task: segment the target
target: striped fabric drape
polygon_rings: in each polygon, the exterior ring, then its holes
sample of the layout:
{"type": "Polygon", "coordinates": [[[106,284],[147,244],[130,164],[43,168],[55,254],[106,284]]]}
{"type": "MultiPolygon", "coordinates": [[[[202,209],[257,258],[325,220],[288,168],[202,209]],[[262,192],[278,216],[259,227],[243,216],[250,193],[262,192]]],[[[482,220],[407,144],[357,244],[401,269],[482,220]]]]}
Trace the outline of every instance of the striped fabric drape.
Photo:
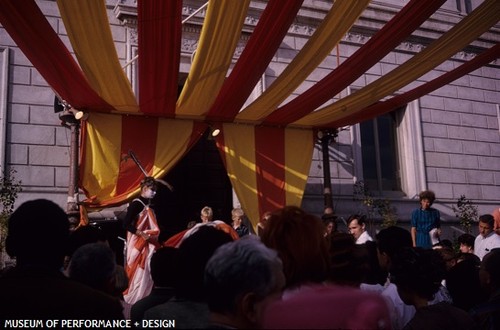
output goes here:
{"type": "Polygon", "coordinates": [[[265,92],[256,100],[236,116],[236,120],[251,121],[257,121],[273,112],[308,76],[323,60],[337,44],[341,39],[345,35],[368,4],[370,0],[361,0],[357,1],[345,0],[339,0],[334,2],[332,7],[318,28],[301,50],[292,61],[265,92]]]}
{"type": "Polygon", "coordinates": [[[90,207],[105,207],[124,203],[136,195],[143,174],[127,155],[130,150],[136,154],[149,175],[159,178],[165,175],[185,154],[201,136],[209,124],[221,127],[223,133],[216,139],[233,186],[245,211],[255,226],[263,212],[287,205],[300,205],[309,170],[314,143],[313,129],[338,126],[365,120],[390,110],[394,105],[409,102],[485,64],[499,54],[497,46],[459,68],[405,93],[402,89],[458,52],[498,22],[499,0],[486,0],[440,38],[402,65],[351,95],[321,109],[316,110],[348,86],[393,49],[436,11],[445,0],[411,0],[388,23],[354,54],[324,78],[301,95],[282,105],[332,51],[369,4],[369,0],[337,0],[306,44],[264,93],[243,110],[241,108],[270,62],[302,4],[302,0],[269,0],[239,59],[234,57],[251,0],[210,0],[203,24],[200,38],[184,88],[177,99],[181,41],[182,0],[156,1],[138,0],[138,96],[134,94],[117,55],[104,0],[57,0],[57,4],[77,62],[55,31],[38,6],[35,0],[1,0],[0,5],[0,22],[10,36],[56,93],[75,108],[91,112],[82,134],[80,185],[89,199],[84,203],[90,207]],[[380,102],[398,91],[399,96],[380,102]]]}
{"type": "Polygon", "coordinates": [[[374,35],[357,51],[326,76],[306,91],[272,113],[263,122],[268,124],[277,123],[292,123],[333,98],[345,88],[358,79],[362,74],[368,70],[396,47],[427,19],[431,15],[447,0],[412,0],[405,5],[383,28],[374,35]]]}
{"type": "Polygon", "coordinates": [[[102,0],[75,1],[71,0],[57,0],[62,18],[74,51],[80,65],[94,90],[118,111],[133,113],[138,112],[138,106],[127,77],[122,69],[117,56],[106,11],[105,4],[102,0]]]}
{"type": "Polygon", "coordinates": [[[236,116],[257,83],[261,78],[281,43],[302,4],[303,0],[270,0],[260,18],[258,23],[238,60],[230,74],[227,78],[207,116],[211,120],[231,120],[236,116]]]}
{"type": "Polygon", "coordinates": [[[387,100],[379,102],[366,108],[361,112],[356,113],[343,119],[330,123],[330,125],[342,126],[351,125],[362,121],[368,116],[375,117],[385,114],[443,86],[475,70],[476,70],[500,57],[500,43],[491,48],[453,70],[446,73],[435,79],[409,91],[391,98],[387,100]]]}
{"type": "Polygon", "coordinates": [[[64,99],[78,109],[91,109],[110,110],[113,108],[108,104],[92,89],[85,76],[60,38],[53,29],[37,5],[33,0],[6,0],[0,2],[0,22],[20,49],[53,89],[64,99]]]}
{"type": "Polygon", "coordinates": [[[500,0],[486,0],[470,14],[426,48],[398,67],[360,90],[332,104],[306,116],[294,122],[294,124],[310,127],[336,121],[360,111],[417,79],[442,63],[462,49],[498,22],[500,9],[500,0]]]}
{"type": "Polygon", "coordinates": [[[177,120],[154,117],[128,116],[96,113],[91,115],[83,133],[81,176],[81,187],[85,189],[86,195],[90,198],[85,202],[89,206],[97,206],[102,207],[118,205],[130,199],[139,192],[139,184],[144,175],[129,156],[129,150],[134,152],[149,176],[159,178],[165,175],[197,141],[206,129],[206,124],[185,120],[177,120]]]}
{"type": "Polygon", "coordinates": [[[232,60],[235,49],[241,33],[241,29],[250,3],[250,0],[211,0],[208,5],[207,14],[202,30],[199,45],[194,56],[194,60],[185,84],[177,102],[176,116],[181,117],[187,116],[195,118],[202,118],[209,110],[223,84],[232,60]]]}
{"type": "Polygon", "coordinates": [[[217,145],[225,163],[229,177],[244,210],[255,228],[262,214],[267,211],[272,211],[287,205],[293,205],[300,206],[304,191],[312,158],[314,143],[312,130],[308,130],[270,127],[264,127],[226,123],[223,127],[222,132],[217,138],[217,145]]]}

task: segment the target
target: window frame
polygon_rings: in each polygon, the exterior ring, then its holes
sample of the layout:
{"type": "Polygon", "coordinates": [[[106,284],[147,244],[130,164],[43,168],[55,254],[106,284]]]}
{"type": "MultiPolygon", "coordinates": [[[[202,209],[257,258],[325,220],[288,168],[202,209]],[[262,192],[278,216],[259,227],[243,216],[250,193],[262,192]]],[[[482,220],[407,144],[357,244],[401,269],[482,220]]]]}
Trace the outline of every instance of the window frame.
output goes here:
{"type": "MultiPolygon", "coordinates": [[[[404,197],[412,199],[418,196],[419,192],[427,189],[423,142],[422,127],[419,101],[415,100],[395,111],[397,125],[396,130],[396,150],[400,181],[401,191],[392,191],[382,190],[372,191],[373,195],[391,198],[400,198],[404,197]]],[[[362,149],[360,125],[359,123],[352,126],[351,133],[351,145],[353,149],[354,171],[353,179],[354,183],[358,181],[363,181],[362,149]]]]}

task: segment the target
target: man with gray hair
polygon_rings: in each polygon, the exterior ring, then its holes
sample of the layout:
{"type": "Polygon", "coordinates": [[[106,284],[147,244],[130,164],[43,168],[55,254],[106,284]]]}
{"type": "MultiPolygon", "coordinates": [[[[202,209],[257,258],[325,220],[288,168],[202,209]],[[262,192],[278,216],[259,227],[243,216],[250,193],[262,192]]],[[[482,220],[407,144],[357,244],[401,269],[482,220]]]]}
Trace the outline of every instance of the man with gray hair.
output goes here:
{"type": "Polygon", "coordinates": [[[246,236],[243,238],[219,247],[209,261],[206,267],[204,281],[210,313],[210,321],[211,327],[222,328],[260,328],[262,315],[265,308],[272,301],[280,298],[285,284],[285,279],[282,269],[282,263],[275,251],[266,247],[256,236],[246,236]]]}
{"type": "Polygon", "coordinates": [[[237,233],[239,237],[243,237],[244,236],[249,235],[249,230],[247,226],[243,223],[245,214],[244,215],[244,211],[240,208],[235,208],[231,211],[232,219],[232,224],[233,228],[237,233]]]}

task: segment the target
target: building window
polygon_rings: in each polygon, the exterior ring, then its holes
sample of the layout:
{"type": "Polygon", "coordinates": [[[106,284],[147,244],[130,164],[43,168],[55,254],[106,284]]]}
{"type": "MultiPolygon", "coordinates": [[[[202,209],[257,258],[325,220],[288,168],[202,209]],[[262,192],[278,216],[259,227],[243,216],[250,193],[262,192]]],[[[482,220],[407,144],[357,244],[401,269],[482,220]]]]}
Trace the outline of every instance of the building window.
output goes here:
{"type": "Polygon", "coordinates": [[[370,191],[377,191],[380,193],[384,191],[401,191],[399,164],[398,162],[397,137],[396,132],[397,128],[396,113],[389,113],[359,124],[361,139],[361,148],[362,158],[363,178],[365,185],[370,191]]]}
{"type": "Polygon", "coordinates": [[[353,150],[354,182],[361,180],[365,183],[367,188],[375,195],[394,198],[403,197],[414,198],[421,191],[426,189],[426,179],[419,102],[416,100],[392,112],[353,126],[351,130],[351,143],[353,150]]]}

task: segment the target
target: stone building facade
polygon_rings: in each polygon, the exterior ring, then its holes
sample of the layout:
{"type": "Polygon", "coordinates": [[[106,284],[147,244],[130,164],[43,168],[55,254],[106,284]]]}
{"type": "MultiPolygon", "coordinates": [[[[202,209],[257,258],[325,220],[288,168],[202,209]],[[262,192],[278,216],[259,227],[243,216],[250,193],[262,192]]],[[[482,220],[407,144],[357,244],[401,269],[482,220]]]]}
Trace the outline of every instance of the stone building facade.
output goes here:
{"type": "MultiPolygon", "coordinates": [[[[477,204],[480,213],[490,213],[494,206],[500,206],[500,59],[493,62],[417,100],[370,124],[342,127],[329,149],[331,181],[335,211],[342,218],[356,212],[367,212],[362,202],[353,198],[354,185],[362,181],[374,197],[386,199],[394,206],[401,221],[408,221],[412,209],[418,206],[418,192],[427,189],[435,191],[438,199],[435,206],[441,211],[444,219],[452,224],[455,219],[452,206],[462,194],[477,204]],[[380,155],[380,161],[374,161],[370,155],[380,155]],[[382,135],[367,136],[378,129],[382,135]]],[[[0,162],[2,169],[14,169],[16,178],[22,181],[23,190],[17,203],[34,198],[50,198],[65,207],[68,195],[71,130],[62,126],[54,108],[54,92],[17,47],[4,29],[0,26],[0,162]]],[[[380,77],[407,60],[449,29],[483,1],[477,0],[449,0],[407,40],[332,100],[348,95],[380,77]]],[[[343,40],[294,93],[299,94],[321,79],[360,47],[396,13],[408,1],[392,0],[372,1],[343,40]]],[[[256,98],[284,69],[310,37],[331,5],[331,1],[318,1],[306,0],[274,58],[247,103],[256,98]]],[[[107,0],[108,15],[118,56],[133,85],[136,79],[134,59],[137,53],[136,8],[134,0],[107,0]]],[[[195,51],[205,10],[194,12],[206,2],[191,0],[183,3],[183,14],[186,19],[195,12],[183,25],[181,65],[181,77],[186,77],[195,51]]],[[[456,67],[500,41],[500,27],[498,24],[468,47],[400,92],[406,91],[456,67]]],[[[319,215],[323,209],[323,156],[317,143],[302,207],[319,215]]],[[[55,1],[41,0],[37,2],[56,32],[71,50],[70,45],[55,1]]],[[[265,5],[265,1],[252,1],[235,58],[243,48],[265,5]]]]}

